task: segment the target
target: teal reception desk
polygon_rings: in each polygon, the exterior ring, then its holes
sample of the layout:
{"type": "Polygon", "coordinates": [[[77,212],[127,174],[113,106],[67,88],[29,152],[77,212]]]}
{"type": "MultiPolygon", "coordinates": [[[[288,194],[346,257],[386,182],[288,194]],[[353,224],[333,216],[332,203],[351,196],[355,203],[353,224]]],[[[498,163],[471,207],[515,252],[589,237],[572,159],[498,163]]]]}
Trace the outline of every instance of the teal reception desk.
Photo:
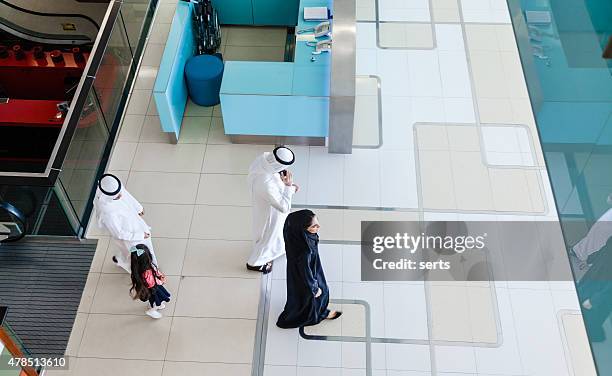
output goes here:
{"type": "MultiPolygon", "coordinates": [[[[311,55],[315,48],[307,43],[316,41],[312,33],[298,34],[292,62],[226,61],[220,93],[221,106],[225,132],[233,142],[297,143],[315,145],[328,145],[331,153],[350,153],[352,149],[355,90],[355,0],[301,0],[295,10],[297,21],[291,21],[285,12],[281,22],[297,22],[296,31],[314,28],[319,22],[303,20],[304,8],[325,6],[333,10],[333,47],[331,53],[325,52],[319,55],[311,55]]],[[[192,3],[180,1],[177,6],[153,91],[153,95],[159,115],[162,130],[168,134],[173,142],[178,142],[188,94],[184,74],[185,62],[195,54],[194,32],[191,20],[192,3]]],[[[269,5],[277,1],[244,0],[250,5],[241,10],[261,14],[257,7],[264,3],[269,5]]],[[[234,14],[220,5],[220,14],[225,13],[226,17],[237,17],[234,22],[240,21],[241,14],[234,14]]],[[[230,5],[234,0],[222,1],[217,4],[230,5]]],[[[247,15],[244,22],[248,24],[251,16],[247,15]]]]}
{"type": "MultiPolygon", "coordinates": [[[[288,140],[298,138],[307,138],[310,144],[323,144],[329,128],[331,57],[331,53],[323,53],[319,55],[312,55],[314,47],[307,45],[306,39],[314,40],[313,35],[301,34],[296,42],[294,62],[272,62],[226,61],[220,96],[225,132],[236,142],[249,142],[255,136],[256,140],[266,136],[288,140]]],[[[319,22],[304,22],[303,17],[303,8],[310,6],[326,6],[332,8],[332,0],[302,0],[299,5],[298,24],[295,31],[314,27],[319,22]]]]}

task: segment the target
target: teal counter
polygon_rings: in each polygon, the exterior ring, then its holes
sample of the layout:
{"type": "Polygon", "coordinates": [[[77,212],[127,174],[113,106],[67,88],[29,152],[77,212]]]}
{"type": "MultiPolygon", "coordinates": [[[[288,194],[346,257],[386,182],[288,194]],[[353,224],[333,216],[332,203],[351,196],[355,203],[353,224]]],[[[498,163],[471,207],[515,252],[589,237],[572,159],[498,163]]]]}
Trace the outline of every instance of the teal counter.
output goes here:
{"type": "Polygon", "coordinates": [[[237,61],[226,61],[225,69],[222,83],[221,92],[224,95],[292,95],[293,67],[293,63],[277,62],[259,62],[237,61]]]}
{"type": "Polygon", "coordinates": [[[152,93],[159,116],[162,131],[170,135],[171,140],[177,142],[179,137],[188,94],[187,84],[184,79],[184,68],[188,59],[195,55],[196,49],[192,19],[193,3],[179,2],[175,12],[152,93]]]}
{"type": "MultiPolygon", "coordinates": [[[[311,55],[315,47],[308,46],[306,41],[297,40],[293,62],[266,62],[226,61],[220,96],[225,133],[231,136],[274,136],[323,138],[328,136],[329,118],[331,60],[330,53],[311,55]],[[313,55],[316,61],[310,60],[313,55]]],[[[303,22],[303,6],[332,6],[331,0],[302,0],[300,3],[297,30],[312,27],[319,22],[303,22]]]]}
{"type": "Polygon", "coordinates": [[[223,78],[221,90],[221,94],[272,95],[298,95],[328,97],[329,93],[330,53],[316,55],[316,61],[310,62],[311,53],[314,47],[307,46],[305,42],[297,42],[296,47],[295,62],[262,62],[240,61],[227,61],[223,78]]]}
{"type": "Polygon", "coordinates": [[[213,0],[213,6],[217,9],[221,25],[222,24],[263,26],[287,26],[292,27],[296,25],[297,21],[297,12],[299,0],[213,0]]]}

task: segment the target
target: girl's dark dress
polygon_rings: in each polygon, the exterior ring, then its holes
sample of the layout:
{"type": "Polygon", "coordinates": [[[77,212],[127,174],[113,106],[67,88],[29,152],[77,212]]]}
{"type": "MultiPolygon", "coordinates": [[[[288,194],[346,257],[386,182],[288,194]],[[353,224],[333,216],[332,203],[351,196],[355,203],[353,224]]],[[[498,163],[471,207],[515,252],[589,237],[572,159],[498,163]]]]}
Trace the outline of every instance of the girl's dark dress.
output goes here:
{"type": "Polygon", "coordinates": [[[148,301],[151,307],[160,306],[164,302],[170,302],[171,295],[163,285],[163,283],[157,279],[153,271],[154,270],[149,269],[143,274],[143,278],[146,284],[150,291],[150,295],[148,301]]]}
{"type": "Polygon", "coordinates": [[[318,245],[319,239],[318,234],[312,234],[306,230],[315,214],[308,210],[302,210],[290,214],[287,218],[283,231],[287,261],[287,300],[284,310],[278,318],[277,326],[281,328],[295,328],[317,324],[327,317],[330,312],[327,308],[329,303],[329,291],[321,264],[318,252],[318,245]],[[320,287],[322,294],[315,299],[315,295],[320,287]]]}

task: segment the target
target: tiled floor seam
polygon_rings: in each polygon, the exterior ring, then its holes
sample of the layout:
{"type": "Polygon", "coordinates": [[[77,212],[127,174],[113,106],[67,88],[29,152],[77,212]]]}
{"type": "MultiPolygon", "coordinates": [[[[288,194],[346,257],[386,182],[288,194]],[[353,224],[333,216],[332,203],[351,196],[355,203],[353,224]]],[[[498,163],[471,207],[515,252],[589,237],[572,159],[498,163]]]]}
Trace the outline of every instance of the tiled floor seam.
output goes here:
{"type": "MultiPolygon", "coordinates": [[[[546,170],[546,167],[542,165],[535,165],[531,166],[525,165],[497,165],[489,163],[486,156],[486,151],[484,147],[481,147],[481,163],[486,167],[500,169],[510,169],[533,170],[541,171],[546,170]]],[[[511,124],[505,123],[501,124],[491,123],[483,123],[484,126],[506,127],[510,128],[512,127],[523,128],[527,130],[531,148],[531,155],[535,162],[537,158],[534,145],[536,145],[533,141],[533,137],[531,134],[531,129],[526,124],[511,124]]],[[[412,125],[416,128],[423,125],[428,127],[435,126],[450,126],[467,127],[482,128],[476,123],[443,122],[417,122],[412,125]]],[[[484,146],[486,143],[482,137],[482,133],[479,128],[479,133],[481,146],[484,146]]],[[[513,153],[511,152],[497,152],[500,153],[513,153]]],[[[417,145],[416,141],[414,145],[417,145]]]]}
{"type": "MultiPolygon", "coordinates": [[[[198,318],[207,319],[221,319],[245,321],[256,321],[257,319],[256,317],[252,318],[240,317],[216,316],[204,316],[200,315],[196,316],[186,315],[168,315],[164,317],[171,318],[171,317],[184,318],[189,318],[200,319],[198,318]]],[[[126,313],[106,312],[88,312],[90,313],[82,312],[78,312],[81,313],[86,314],[89,316],[122,316],[145,317],[144,311],[143,309],[143,314],[126,313]]]]}
{"type": "MultiPolygon", "coordinates": [[[[516,343],[516,347],[518,354],[518,358],[521,364],[521,370],[524,374],[525,370],[525,365],[522,353],[521,352],[521,348],[519,345],[519,340],[515,330],[514,336],[513,336],[516,343]]],[[[517,322],[515,314],[515,310],[513,309],[512,294],[508,293],[508,302],[511,308],[510,310],[509,310],[512,316],[512,324],[516,329],[516,322],[517,322]]]]}
{"type": "MultiPolygon", "coordinates": [[[[468,74],[470,82],[472,96],[472,100],[474,108],[474,114],[476,121],[476,126],[479,130],[481,146],[481,157],[485,166],[489,166],[486,162],[486,157],[482,154],[484,151],[484,140],[482,132],[482,127],[478,105],[478,100],[476,88],[474,82],[474,77],[472,63],[470,57],[470,51],[464,20],[461,0],[457,0],[459,7],[459,17],[465,53],[465,57],[467,62],[468,74]]],[[[543,200],[544,204],[544,210],[540,215],[546,215],[549,210],[547,200],[543,200]]],[[[538,183],[540,187],[540,195],[543,191],[542,187],[543,183],[538,173],[538,183]]],[[[531,130],[528,126],[524,125],[529,131],[530,140],[532,140],[531,130]]],[[[493,187],[490,176],[487,172],[490,186],[493,187]]],[[[417,156],[418,154],[418,145],[415,149],[417,156]]],[[[416,127],[420,123],[415,123],[412,127],[416,127]]],[[[417,145],[417,139],[415,135],[415,145],[417,145]]],[[[419,174],[417,174],[418,179],[420,180],[419,174]]],[[[531,214],[530,211],[524,214],[531,214]]],[[[417,163],[417,169],[419,169],[419,165],[417,163]]],[[[517,212],[517,214],[522,214],[522,212],[517,212]]]]}
{"type": "MultiPolygon", "coordinates": [[[[536,176],[538,183],[538,187],[544,208],[541,212],[535,212],[488,210],[474,210],[450,208],[451,209],[441,209],[425,208],[424,211],[441,212],[446,212],[450,211],[467,214],[487,214],[491,213],[500,214],[523,215],[544,216],[548,216],[550,212],[548,201],[544,195],[545,191],[544,185],[540,172],[536,176]]],[[[531,170],[542,171],[547,171],[545,167],[529,167],[523,166],[519,167],[511,166],[500,166],[483,163],[483,166],[488,169],[499,169],[520,170],[533,171],[531,170]]],[[[421,178],[420,171],[421,167],[419,161],[420,147],[415,148],[415,161],[417,173],[417,186],[420,186],[421,178]]],[[[422,124],[430,126],[445,126],[450,123],[414,123],[414,144],[418,145],[417,127],[422,124]]],[[[486,170],[491,190],[493,187],[490,175],[490,171],[486,170]]],[[[532,197],[528,196],[532,207],[534,207],[532,197]]],[[[483,158],[482,145],[481,147],[481,163],[483,158]]],[[[421,190],[416,192],[420,199],[421,190]]],[[[422,201],[419,201],[419,206],[423,206],[422,201]]],[[[484,143],[481,139],[481,145],[484,143]]],[[[455,195],[455,203],[457,199],[455,195]]],[[[454,189],[452,194],[455,194],[454,189]]]]}
{"type": "MultiPolygon", "coordinates": [[[[375,18],[374,22],[376,25],[376,44],[377,48],[381,49],[398,50],[424,50],[426,49],[420,48],[416,48],[406,47],[402,48],[392,47],[387,47],[381,46],[380,39],[380,23],[384,23],[389,21],[384,21],[380,20],[380,7],[379,0],[375,0],[375,18]]],[[[435,29],[435,25],[433,19],[433,0],[427,0],[429,9],[429,21],[414,22],[416,23],[427,24],[431,25],[432,35],[432,40],[433,44],[431,48],[428,48],[425,50],[435,50],[437,47],[436,34],[435,29]]],[[[408,24],[413,22],[400,21],[396,23],[408,24]]]]}
{"type": "Polygon", "coordinates": [[[112,360],[137,361],[147,361],[160,362],[183,363],[190,363],[213,364],[218,364],[241,365],[249,365],[252,363],[238,362],[225,362],[219,361],[209,362],[193,360],[187,360],[189,361],[181,360],[171,360],[157,359],[137,358],[133,358],[101,357],[95,357],[87,356],[85,357],[76,357],[76,359],[89,359],[112,360]]]}
{"type": "Polygon", "coordinates": [[[567,336],[564,330],[563,316],[568,315],[576,315],[582,318],[582,314],[580,311],[568,309],[563,309],[558,311],[556,315],[557,317],[558,327],[563,344],[563,348],[565,356],[565,361],[568,371],[570,375],[579,375],[581,370],[575,370],[571,361],[572,358],[567,336]]]}
{"type": "Polygon", "coordinates": [[[260,281],[260,296],[256,318],[256,329],[253,347],[252,367],[251,372],[252,376],[263,376],[265,364],[267,333],[269,323],[268,319],[269,313],[271,296],[270,291],[273,280],[271,273],[267,275],[262,275],[260,281]]]}

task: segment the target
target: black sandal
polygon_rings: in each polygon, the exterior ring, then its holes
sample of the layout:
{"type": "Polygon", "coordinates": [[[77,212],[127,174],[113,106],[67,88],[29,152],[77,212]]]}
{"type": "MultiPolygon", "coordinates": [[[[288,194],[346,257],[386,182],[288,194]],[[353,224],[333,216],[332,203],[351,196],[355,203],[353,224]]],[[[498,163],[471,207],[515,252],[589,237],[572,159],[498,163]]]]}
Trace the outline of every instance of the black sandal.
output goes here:
{"type": "Polygon", "coordinates": [[[342,315],[342,312],[340,311],[335,311],[335,315],[332,317],[328,317],[325,319],[330,320],[334,320],[338,318],[342,315]]]}
{"type": "Polygon", "coordinates": [[[252,266],[247,263],[246,266],[248,270],[253,271],[257,271],[262,273],[263,274],[267,274],[271,272],[272,270],[272,262],[270,262],[260,266],[252,266]]]}

